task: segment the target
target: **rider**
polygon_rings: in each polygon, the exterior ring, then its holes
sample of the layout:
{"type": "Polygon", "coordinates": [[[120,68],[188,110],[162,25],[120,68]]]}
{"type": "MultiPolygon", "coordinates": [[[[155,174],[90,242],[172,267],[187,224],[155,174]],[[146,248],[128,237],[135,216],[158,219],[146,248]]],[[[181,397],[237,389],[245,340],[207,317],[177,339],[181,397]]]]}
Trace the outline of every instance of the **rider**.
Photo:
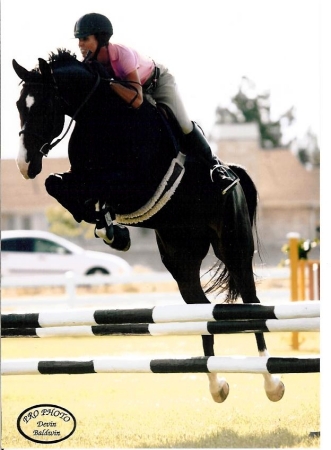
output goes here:
{"type": "MultiPolygon", "coordinates": [[[[110,77],[110,88],[126,102],[129,107],[136,108],[140,107],[145,97],[151,104],[162,103],[169,107],[174,114],[183,132],[183,153],[192,154],[198,157],[209,167],[211,179],[219,183],[223,196],[231,191],[240,180],[226,165],[220,163],[212,151],[200,128],[190,120],[180,97],[174,77],[165,66],[155,63],[151,58],[144,56],[135,50],[124,45],[109,42],[113,32],[112,24],[105,15],[94,13],[89,13],[79,18],[74,27],[74,37],[79,40],[79,47],[85,62],[96,60],[105,68],[110,77]]],[[[99,211],[96,216],[95,236],[103,239],[106,244],[118,249],[128,249],[125,236],[119,248],[114,241],[115,231],[122,234],[127,231],[125,227],[118,225],[114,227],[112,221],[115,216],[109,204],[99,205],[99,211]]]]}
{"type": "Polygon", "coordinates": [[[219,182],[223,195],[233,189],[240,180],[225,164],[220,164],[216,156],[212,152],[208,143],[199,127],[189,119],[178,91],[174,77],[165,66],[154,62],[151,58],[142,55],[135,50],[124,45],[109,42],[113,32],[112,24],[106,16],[95,13],[90,13],[79,18],[74,27],[74,36],[79,39],[79,48],[85,60],[91,57],[100,62],[106,69],[112,78],[110,82],[110,88],[133,108],[139,108],[143,101],[144,95],[152,104],[161,103],[167,105],[174,114],[184,134],[184,153],[197,155],[209,168],[212,181],[219,182]],[[122,83],[114,82],[121,79],[122,83]]]}

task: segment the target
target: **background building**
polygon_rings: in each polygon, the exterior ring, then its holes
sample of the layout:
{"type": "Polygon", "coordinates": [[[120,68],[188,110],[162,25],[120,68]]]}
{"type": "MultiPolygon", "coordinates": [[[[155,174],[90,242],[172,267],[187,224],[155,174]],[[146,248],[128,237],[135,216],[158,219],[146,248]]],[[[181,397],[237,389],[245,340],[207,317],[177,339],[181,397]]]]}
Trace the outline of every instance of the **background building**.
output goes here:
{"type": "MultiPolygon", "coordinates": [[[[313,240],[319,237],[320,213],[320,169],[307,170],[289,149],[261,149],[259,145],[257,124],[251,124],[223,124],[215,125],[209,138],[215,152],[223,162],[240,164],[245,167],[255,183],[259,194],[258,228],[263,248],[263,259],[268,264],[277,264],[284,256],[281,252],[281,247],[286,241],[286,235],[290,232],[299,232],[302,238],[313,240]]],[[[45,178],[52,172],[62,172],[70,169],[67,158],[43,158],[43,171],[33,180],[26,180],[21,176],[14,160],[2,160],[1,169],[2,196],[1,215],[1,226],[3,230],[12,229],[34,229],[47,230],[49,226],[45,213],[47,207],[58,204],[55,200],[48,195],[44,187],[45,178]]],[[[137,263],[141,260],[148,261],[149,255],[157,253],[157,249],[153,230],[140,229],[131,227],[132,245],[129,253],[120,255],[129,261],[133,259],[137,263]]],[[[105,251],[105,247],[101,240],[80,238],[80,243],[86,247],[105,251]]]]}
{"type": "Polygon", "coordinates": [[[282,148],[268,149],[261,149],[258,144],[259,134],[257,124],[223,124],[215,125],[211,133],[210,139],[213,143],[214,152],[224,161],[241,165],[245,167],[255,183],[259,194],[259,206],[258,225],[263,244],[270,253],[274,253],[285,243],[287,233],[293,231],[299,233],[303,239],[313,240],[319,237],[320,215],[320,168],[315,168],[308,170],[301,164],[299,160],[290,150],[282,148]]]}

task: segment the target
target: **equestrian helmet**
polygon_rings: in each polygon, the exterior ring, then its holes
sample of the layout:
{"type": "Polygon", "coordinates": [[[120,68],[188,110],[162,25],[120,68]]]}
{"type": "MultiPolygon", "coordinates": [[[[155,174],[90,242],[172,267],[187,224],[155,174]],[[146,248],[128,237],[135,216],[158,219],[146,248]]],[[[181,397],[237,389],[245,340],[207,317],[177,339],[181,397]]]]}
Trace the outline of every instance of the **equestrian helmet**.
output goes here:
{"type": "Polygon", "coordinates": [[[109,39],[113,34],[113,28],[111,23],[109,19],[105,16],[101,14],[95,13],[92,13],[81,16],[76,23],[74,29],[74,34],[75,38],[83,38],[88,36],[97,34],[102,33],[109,35],[109,39]]]}

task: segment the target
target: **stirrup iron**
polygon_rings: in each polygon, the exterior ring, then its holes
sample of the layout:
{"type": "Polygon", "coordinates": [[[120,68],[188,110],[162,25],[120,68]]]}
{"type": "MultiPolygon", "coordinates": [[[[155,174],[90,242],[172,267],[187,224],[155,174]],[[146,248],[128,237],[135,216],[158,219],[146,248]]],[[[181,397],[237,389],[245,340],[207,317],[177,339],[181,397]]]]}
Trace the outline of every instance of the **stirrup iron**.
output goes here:
{"type": "Polygon", "coordinates": [[[225,187],[222,191],[222,195],[224,195],[228,193],[240,180],[238,176],[234,173],[232,169],[222,164],[216,164],[211,170],[210,168],[210,173],[211,181],[214,182],[213,176],[213,172],[217,169],[217,172],[220,177],[221,181],[225,181],[230,183],[229,185],[225,187]]]}

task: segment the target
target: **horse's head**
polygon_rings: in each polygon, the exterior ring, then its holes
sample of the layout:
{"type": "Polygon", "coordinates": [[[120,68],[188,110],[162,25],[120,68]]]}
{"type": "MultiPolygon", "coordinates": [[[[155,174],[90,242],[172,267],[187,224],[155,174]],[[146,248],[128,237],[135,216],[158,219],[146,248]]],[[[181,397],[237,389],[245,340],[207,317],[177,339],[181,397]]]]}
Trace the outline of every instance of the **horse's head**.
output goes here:
{"type": "Polygon", "coordinates": [[[21,124],[20,139],[20,146],[17,160],[17,164],[20,171],[24,178],[29,179],[35,178],[42,171],[42,157],[49,151],[49,145],[55,137],[59,135],[63,129],[64,123],[63,101],[58,94],[58,89],[54,79],[50,65],[44,59],[39,59],[39,70],[28,71],[13,60],[13,66],[16,73],[23,83],[23,87],[17,105],[20,117],[21,124]]]}

